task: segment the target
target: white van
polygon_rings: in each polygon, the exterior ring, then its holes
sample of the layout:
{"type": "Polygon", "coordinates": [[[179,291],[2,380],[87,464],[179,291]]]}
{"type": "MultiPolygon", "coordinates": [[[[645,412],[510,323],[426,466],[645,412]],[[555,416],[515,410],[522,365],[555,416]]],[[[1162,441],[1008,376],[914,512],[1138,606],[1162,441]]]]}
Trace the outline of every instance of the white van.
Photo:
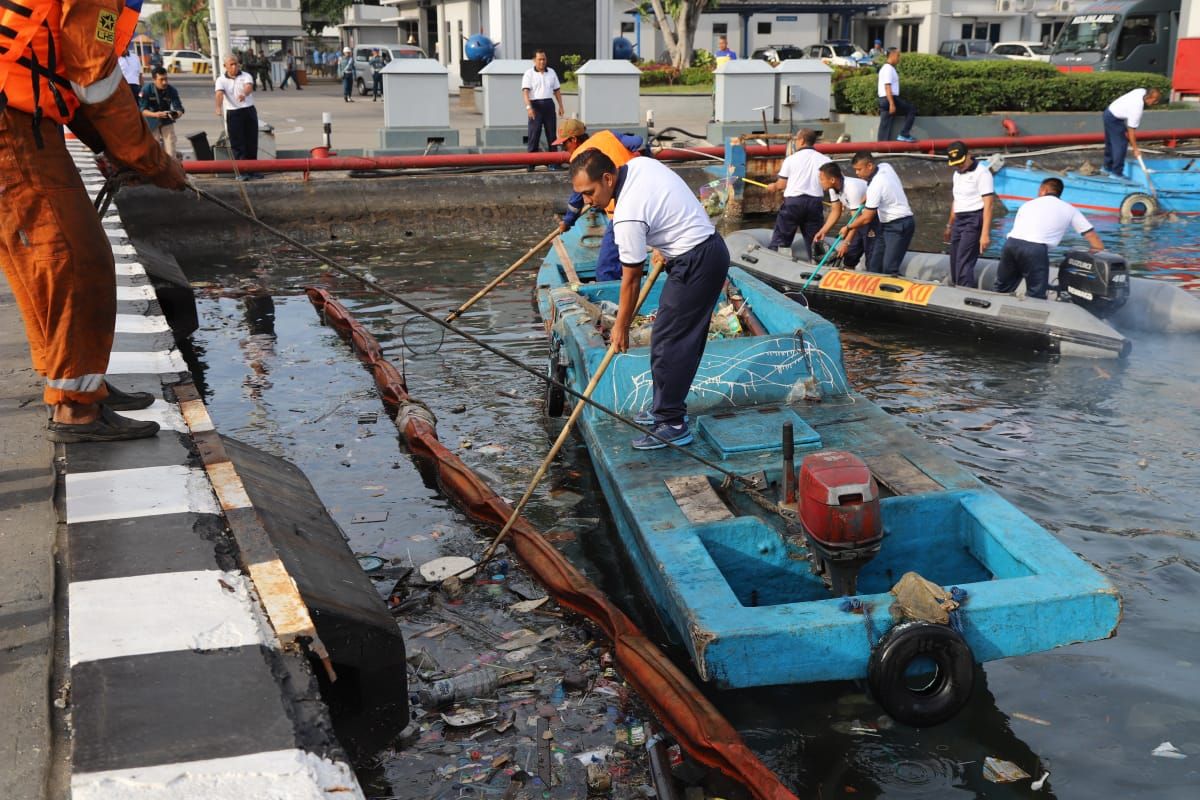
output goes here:
{"type": "Polygon", "coordinates": [[[390,63],[393,58],[426,58],[427,56],[422,49],[414,45],[390,43],[372,44],[368,43],[355,46],[354,51],[356,74],[356,84],[360,95],[369,95],[372,91],[374,70],[370,65],[370,61],[375,50],[379,50],[385,64],[390,63]]]}

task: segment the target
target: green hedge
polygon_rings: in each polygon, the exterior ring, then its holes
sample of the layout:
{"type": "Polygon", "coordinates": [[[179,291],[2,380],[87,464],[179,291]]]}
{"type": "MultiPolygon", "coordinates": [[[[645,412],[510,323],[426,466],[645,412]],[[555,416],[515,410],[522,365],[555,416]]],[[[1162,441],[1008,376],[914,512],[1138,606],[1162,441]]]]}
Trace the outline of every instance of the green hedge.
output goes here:
{"type": "MultiPolygon", "coordinates": [[[[1104,73],[1061,73],[1045,62],[1001,61],[954,61],[924,54],[905,54],[900,65],[902,96],[914,103],[920,116],[967,115],[1009,111],[1038,112],[1065,111],[1102,111],[1113,99],[1135,88],[1158,87],[1168,96],[1171,82],[1163,76],[1143,73],[1112,72],[1104,73]]],[[[833,89],[835,109],[842,113],[877,114],[877,70],[866,68],[853,78],[835,83],[833,89]]]]}

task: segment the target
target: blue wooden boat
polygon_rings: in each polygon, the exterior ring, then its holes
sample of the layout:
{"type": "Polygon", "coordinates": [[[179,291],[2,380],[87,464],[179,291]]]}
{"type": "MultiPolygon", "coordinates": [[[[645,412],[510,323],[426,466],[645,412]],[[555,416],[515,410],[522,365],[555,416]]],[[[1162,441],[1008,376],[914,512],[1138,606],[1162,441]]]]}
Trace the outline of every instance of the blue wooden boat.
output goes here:
{"type": "MultiPolygon", "coordinates": [[[[620,536],[659,616],[684,641],[700,677],[723,689],[867,677],[874,696],[895,718],[913,725],[933,725],[953,715],[969,694],[974,664],[1112,636],[1121,615],[1121,599],[1112,585],[1053,536],[927,441],[849,387],[835,326],[736,267],[729,278],[766,332],[710,341],[687,401],[697,441],[688,449],[732,474],[753,477],[754,490],[731,484],[722,473],[674,450],[634,451],[629,443],[637,431],[590,407],[578,422],[620,536]],[[888,613],[896,598],[888,592],[911,571],[962,601],[944,624],[924,620],[897,622],[888,613]],[[881,522],[882,539],[860,538],[851,557],[830,537],[815,537],[806,510],[828,511],[843,522],[869,517],[872,504],[881,522]],[[859,465],[857,494],[840,494],[846,485],[802,479],[836,454],[849,454],[859,465]],[[784,502],[794,471],[785,465],[784,425],[791,425],[799,483],[796,502],[784,502]]],[[[538,274],[537,302],[551,340],[551,371],[580,392],[607,348],[595,315],[604,303],[618,301],[618,282],[591,282],[600,229],[581,221],[545,260],[538,274]]],[[[631,418],[652,402],[648,347],[633,347],[613,360],[593,399],[631,418]]],[[[661,279],[641,312],[654,310],[661,279]]]]}
{"type": "Polygon", "coordinates": [[[1157,213],[1200,214],[1200,158],[1158,158],[1145,160],[1152,174],[1148,177],[1137,160],[1127,160],[1122,175],[1088,174],[1076,170],[1054,171],[1039,167],[1030,159],[1022,165],[993,156],[988,161],[993,166],[996,195],[1011,208],[1037,196],[1040,183],[1047,178],[1058,177],[1064,182],[1063,199],[1088,213],[1095,212],[1120,216],[1125,219],[1135,219],[1157,213]]]}

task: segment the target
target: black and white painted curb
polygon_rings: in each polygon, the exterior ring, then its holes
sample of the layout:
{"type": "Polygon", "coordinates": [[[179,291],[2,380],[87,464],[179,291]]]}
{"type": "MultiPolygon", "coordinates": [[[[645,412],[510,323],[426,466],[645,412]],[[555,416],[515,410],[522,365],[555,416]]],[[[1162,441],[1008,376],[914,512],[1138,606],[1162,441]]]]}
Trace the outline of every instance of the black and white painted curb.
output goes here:
{"type": "MultiPolygon", "coordinates": [[[[307,641],[313,626],[290,578],[260,540],[251,565],[232,517],[254,513],[232,465],[199,453],[191,434],[215,436],[203,402],[195,396],[187,369],[114,207],[102,219],[116,258],[118,317],[108,376],[121,389],[151,391],[159,398],[151,408],[125,415],[160,422],[158,437],[131,442],[59,445],[60,504],[67,528],[68,634],[72,760],[71,790],[74,800],[125,798],[202,798],[210,800],[261,798],[346,799],[364,796],[328,727],[327,716],[314,701],[311,674],[296,667],[295,640],[307,641]],[[182,381],[188,398],[182,411],[170,386],[182,381]]],[[[89,194],[95,196],[104,182],[85,146],[68,142],[89,194]]]]}

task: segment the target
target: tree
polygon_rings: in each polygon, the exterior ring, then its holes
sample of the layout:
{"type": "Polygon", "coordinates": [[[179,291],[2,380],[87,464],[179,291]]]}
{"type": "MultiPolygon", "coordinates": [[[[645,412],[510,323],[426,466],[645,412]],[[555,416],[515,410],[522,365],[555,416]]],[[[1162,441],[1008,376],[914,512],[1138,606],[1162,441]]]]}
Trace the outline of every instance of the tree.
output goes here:
{"type": "MultiPolygon", "coordinates": [[[[649,7],[666,43],[672,66],[680,70],[690,66],[694,40],[700,16],[704,10],[717,7],[719,0],[649,0],[649,7]]],[[[643,15],[650,16],[646,12],[646,2],[642,7],[643,15]]]]}
{"type": "Polygon", "coordinates": [[[208,32],[209,13],[207,0],[162,0],[162,10],[150,16],[146,23],[153,34],[163,37],[166,47],[195,47],[211,53],[208,32]]]}
{"type": "Polygon", "coordinates": [[[354,4],[356,0],[300,0],[303,24],[310,36],[315,37],[328,25],[337,25],[342,22],[345,9],[354,4]]]}

